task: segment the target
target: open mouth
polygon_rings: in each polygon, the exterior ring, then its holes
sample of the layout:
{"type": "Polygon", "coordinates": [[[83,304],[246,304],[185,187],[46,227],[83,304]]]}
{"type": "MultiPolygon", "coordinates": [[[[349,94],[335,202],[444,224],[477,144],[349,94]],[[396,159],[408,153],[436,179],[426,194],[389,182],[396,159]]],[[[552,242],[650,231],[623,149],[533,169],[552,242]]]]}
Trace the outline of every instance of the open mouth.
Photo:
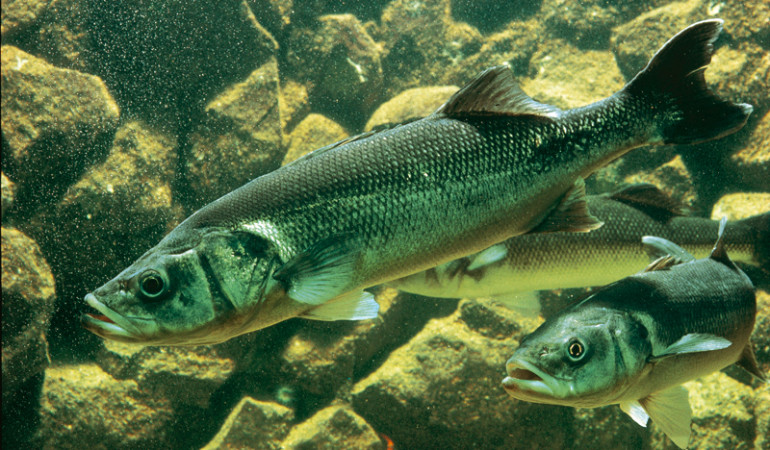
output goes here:
{"type": "Polygon", "coordinates": [[[506,365],[506,369],[508,376],[504,378],[502,382],[503,386],[510,395],[519,398],[529,398],[532,394],[540,396],[554,396],[555,392],[552,386],[554,378],[527,361],[511,358],[506,365]]]}
{"type": "Polygon", "coordinates": [[[87,313],[82,316],[81,321],[84,327],[88,330],[102,337],[117,340],[128,342],[133,342],[140,333],[137,328],[122,316],[108,307],[97,299],[94,295],[89,293],[85,298],[87,304],[102,314],[87,313]]]}

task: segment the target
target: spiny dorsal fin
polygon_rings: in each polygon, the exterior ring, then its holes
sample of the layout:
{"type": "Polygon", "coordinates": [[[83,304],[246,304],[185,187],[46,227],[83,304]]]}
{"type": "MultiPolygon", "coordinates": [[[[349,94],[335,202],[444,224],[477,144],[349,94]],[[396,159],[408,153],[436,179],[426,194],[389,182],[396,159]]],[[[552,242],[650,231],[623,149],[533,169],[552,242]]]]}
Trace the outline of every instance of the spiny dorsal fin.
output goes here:
{"type": "Polygon", "coordinates": [[[589,212],[586,201],[584,180],[580,177],[569,190],[565,193],[560,202],[539,225],[529,231],[529,233],[572,232],[588,232],[599,228],[604,224],[589,212]]]}
{"type": "Polygon", "coordinates": [[[753,346],[751,341],[749,341],[743,350],[740,358],[735,364],[742,368],[762,381],[766,381],[766,377],[760,370],[754,353],[753,346]]]}
{"type": "Polygon", "coordinates": [[[501,65],[487,69],[453,95],[453,96],[433,114],[454,117],[472,115],[523,115],[536,116],[548,119],[554,119],[560,115],[561,110],[551,105],[543,104],[536,101],[523,92],[513,78],[513,74],[509,66],[501,65]]]}
{"type": "Polygon", "coordinates": [[[634,208],[644,213],[657,221],[664,222],[668,222],[672,217],[684,215],[685,209],[683,205],[673,199],[655,185],[647,183],[641,183],[628,186],[607,196],[611,199],[618,201],[634,208]]]}
{"type": "Polygon", "coordinates": [[[718,234],[718,238],[712,251],[710,255],[710,259],[720,262],[729,267],[735,270],[739,270],[737,267],[729,257],[725,249],[723,239],[726,226],[727,222],[727,217],[723,217],[720,222],[720,226],[718,234]]]}

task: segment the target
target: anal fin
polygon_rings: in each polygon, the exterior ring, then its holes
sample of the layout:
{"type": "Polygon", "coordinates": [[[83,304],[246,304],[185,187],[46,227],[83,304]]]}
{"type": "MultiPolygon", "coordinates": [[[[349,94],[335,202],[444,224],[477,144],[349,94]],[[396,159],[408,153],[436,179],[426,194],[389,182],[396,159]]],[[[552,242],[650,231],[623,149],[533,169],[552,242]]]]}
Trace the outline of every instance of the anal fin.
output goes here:
{"type": "Polygon", "coordinates": [[[569,190],[565,193],[560,202],[552,212],[539,224],[528,232],[530,233],[573,232],[588,232],[597,229],[604,224],[591,214],[590,214],[586,200],[585,183],[583,179],[579,178],[569,190]]]}

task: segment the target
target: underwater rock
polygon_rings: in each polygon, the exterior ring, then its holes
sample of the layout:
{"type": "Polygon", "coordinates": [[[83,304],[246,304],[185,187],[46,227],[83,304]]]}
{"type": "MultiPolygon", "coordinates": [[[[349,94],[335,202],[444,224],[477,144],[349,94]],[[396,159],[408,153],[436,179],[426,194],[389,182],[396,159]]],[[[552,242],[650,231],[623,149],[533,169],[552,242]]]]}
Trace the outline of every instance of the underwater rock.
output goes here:
{"type": "Polygon", "coordinates": [[[26,31],[44,14],[51,0],[6,0],[2,2],[1,16],[1,33],[3,43],[13,35],[17,35],[26,31]]]}
{"type": "Polygon", "coordinates": [[[5,214],[7,210],[10,210],[13,205],[14,201],[15,191],[15,184],[2,172],[2,217],[5,218],[5,214]]]}
{"type": "Polygon", "coordinates": [[[279,100],[279,105],[281,125],[284,134],[288,135],[293,128],[310,113],[310,108],[307,89],[304,85],[292,80],[287,80],[286,82],[282,82],[281,93],[279,100]]]}
{"type": "Polygon", "coordinates": [[[375,42],[359,20],[350,14],[320,16],[311,28],[298,28],[292,34],[289,41],[287,58],[294,76],[308,81],[308,92],[315,109],[327,115],[355,122],[361,114],[368,114],[379,99],[382,88],[382,74],[381,57],[383,50],[380,44],[375,42]]]}
{"type": "Polygon", "coordinates": [[[549,40],[540,47],[530,60],[530,71],[535,75],[531,78],[522,80],[522,88],[527,94],[541,102],[551,104],[564,109],[583,106],[602,99],[622,88],[624,81],[610,52],[602,50],[581,50],[564,40],[549,40]]]}
{"type": "Polygon", "coordinates": [[[19,201],[30,197],[44,202],[55,196],[51,191],[60,192],[80,175],[83,169],[95,159],[105,153],[118,121],[119,109],[102,80],[97,77],[66,69],[59,69],[32,55],[10,46],[2,46],[2,100],[3,172],[19,186],[19,201]]]}
{"type": "Polygon", "coordinates": [[[740,180],[741,184],[747,188],[759,190],[770,191],[770,113],[766,113],[761,119],[748,138],[744,146],[729,157],[728,169],[733,173],[735,178],[740,180]]]}
{"type": "Polygon", "coordinates": [[[294,0],[248,0],[248,4],[255,17],[259,18],[259,22],[274,35],[279,36],[292,22],[292,16],[295,12],[295,6],[301,5],[294,5],[294,0]]]}
{"type": "Polygon", "coordinates": [[[609,40],[612,28],[625,21],[632,15],[629,6],[634,5],[639,9],[641,2],[608,2],[604,0],[582,1],[577,2],[573,0],[544,0],[541,9],[542,19],[550,33],[555,37],[567,39],[570,43],[584,49],[606,49],[609,45],[609,40]]]}
{"type": "MultiPolygon", "coordinates": [[[[766,374],[770,374],[770,292],[759,288],[756,292],[757,308],[757,314],[754,331],[751,338],[753,343],[756,357],[761,371],[766,374]]],[[[766,398],[770,395],[770,391],[766,388],[770,387],[770,383],[764,383],[765,393],[766,398]]],[[[764,427],[766,439],[770,439],[770,428],[764,427]]],[[[770,206],[770,202],[764,204],[770,206]]],[[[765,404],[766,406],[770,406],[770,404],[765,404]]],[[[763,417],[758,414],[757,417],[763,417]]]]}
{"type": "MultiPolygon", "coordinates": [[[[761,449],[770,448],[770,383],[764,383],[760,388],[755,391],[754,406],[753,414],[757,419],[757,435],[754,442],[754,449],[761,449]]],[[[769,372],[766,365],[765,367],[765,373],[769,372]]]]}
{"type": "Polygon", "coordinates": [[[670,161],[649,172],[641,171],[635,174],[625,177],[623,181],[627,184],[646,183],[650,183],[658,187],[671,198],[675,199],[681,204],[687,206],[694,206],[699,200],[697,191],[693,185],[693,178],[691,173],[686,166],[681,156],[677,155],[670,161]]]}
{"type": "Polygon", "coordinates": [[[722,196],[714,205],[710,216],[712,220],[721,220],[721,218],[726,216],[730,220],[739,220],[770,211],[770,192],[762,193],[733,193],[722,196]]]}
{"type": "Polygon", "coordinates": [[[253,179],[278,167],[284,151],[279,108],[279,78],[277,60],[271,56],[266,63],[249,75],[247,79],[232,86],[214,99],[206,107],[206,117],[189,138],[190,150],[186,163],[187,179],[193,196],[190,202],[197,208],[227,193],[253,179]]]}
{"type": "Polygon", "coordinates": [[[121,107],[129,115],[173,128],[188,127],[201,112],[204,106],[229,85],[244,79],[265,62],[265,55],[274,53],[275,41],[257,21],[245,0],[225,0],[215,2],[96,0],[84,4],[90,14],[93,39],[98,43],[95,67],[112,91],[121,107]]]}
{"type": "Polygon", "coordinates": [[[650,58],[660,47],[665,42],[676,33],[692,23],[709,17],[707,13],[707,3],[703,0],[690,0],[679,2],[673,2],[645,13],[624,24],[618,26],[614,28],[611,39],[611,47],[615,55],[618,67],[626,80],[630,80],[646,65],[650,58]]]}
{"type": "Polygon", "coordinates": [[[156,398],[164,398],[174,405],[195,405],[201,408],[208,408],[211,395],[228,379],[235,369],[235,361],[219,356],[218,347],[207,346],[185,347],[163,347],[149,346],[145,347],[113,341],[104,341],[104,347],[96,363],[104,370],[118,380],[131,379],[136,382],[138,391],[156,398]]]}
{"type": "Polygon", "coordinates": [[[504,63],[509,65],[517,78],[522,78],[528,73],[530,59],[535,52],[542,33],[543,26],[541,20],[531,19],[526,21],[510,23],[506,28],[485,38],[481,47],[477,53],[471,54],[454,66],[447,68],[445,73],[440,77],[442,84],[464,85],[483,71],[490,67],[504,63]]]}
{"type": "Polygon", "coordinates": [[[39,448],[89,448],[98,443],[98,447],[116,449],[173,447],[174,438],[167,433],[174,417],[170,404],[164,397],[157,398],[140,391],[133,380],[116,380],[102,370],[95,364],[82,364],[47,368],[40,398],[40,424],[36,439],[39,448]]]}
{"type": "MultiPolygon", "coordinates": [[[[770,108],[770,52],[751,42],[745,42],[733,47],[723,47],[717,50],[706,76],[709,85],[719,97],[734,99],[753,105],[754,110],[752,119],[762,117],[770,108]]],[[[726,23],[724,28],[729,29],[730,24],[726,23]]]]}
{"type": "Polygon", "coordinates": [[[756,44],[766,49],[770,48],[770,4],[766,1],[732,2],[723,1],[719,2],[711,1],[709,5],[708,15],[715,17],[719,17],[725,20],[727,34],[735,41],[752,41],[756,44]]]}
{"type": "Polygon", "coordinates": [[[80,180],[68,189],[57,205],[33,217],[28,231],[39,240],[47,255],[59,282],[76,283],[75,289],[84,292],[121,270],[141,249],[148,248],[184,218],[183,211],[174,199],[172,191],[177,163],[177,139],[138,121],[128,121],[117,130],[107,158],[100,164],[92,167],[80,180]]]}
{"type": "Polygon", "coordinates": [[[289,433],[290,425],[294,418],[292,410],[284,406],[275,403],[258,401],[249,397],[244,397],[232,411],[215,437],[205,446],[203,450],[259,448],[264,449],[282,449],[281,440],[289,433]]]}
{"type": "Polygon", "coordinates": [[[491,301],[462,300],[457,311],[451,316],[431,321],[404,346],[394,351],[378,369],[355,385],[352,395],[354,409],[376,429],[392,438],[397,448],[453,448],[463,441],[479,448],[564,448],[568,438],[571,413],[569,409],[511,400],[500,384],[505,374],[505,363],[522,337],[538,325],[539,321],[526,319],[491,301]]]}
{"type": "Polygon", "coordinates": [[[344,448],[357,449],[385,450],[385,446],[377,434],[367,422],[359,416],[348,406],[333,405],[321,410],[304,422],[292,428],[289,434],[283,442],[281,448],[302,450],[321,449],[319,448],[340,449],[344,448]]]}
{"type": "Polygon", "coordinates": [[[94,40],[94,30],[90,27],[92,18],[90,14],[88,3],[78,0],[54,0],[49,2],[45,12],[35,24],[36,29],[31,33],[26,34],[18,39],[18,45],[27,51],[57,66],[89,73],[94,73],[98,71],[98,62],[96,58],[96,47],[99,43],[94,40]]]}
{"type": "Polygon", "coordinates": [[[2,227],[2,389],[3,397],[16,389],[26,380],[39,373],[48,366],[49,362],[46,334],[54,307],[55,288],[53,276],[36,243],[17,229],[2,227]]]}
{"type": "Polygon", "coordinates": [[[281,165],[285,165],[318,148],[328,145],[345,138],[348,137],[348,133],[340,125],[320,114],[310,114],[297,125],[288,138],[288,149],[281,165]]]}
{"type": "Polygon", "coordinates": [[[447,299],[429,299],[402,293],[390,288],[385,288],[376,293],[375,299],[380,305],[379,318],[352,323],[346,322],[307,322],[303,328],[289,339],[280,357],[280,370],[287,384],[296,387],[304,396],[309,395],[328,399],[343,388],[342,397],[350,389],[352,381],[371,368],[374,361],[383,357],[385,352],[402,344],[419,331],[430,318],[449,314],[456,306],[456,301],[447,299]]]}
{"type": "Polygon", "coordinates": [[[368,131],[380,125],[397,124],[405,122],[409,120],[422,118],[428,116],[449,99],[459,88],[455,86],[432,86],[427,87],[408,89],[380,105],[371,116],[364,129],[368,131]]]}
{"type": "MultiPolygon", "coordinates": [[[[454,21],[451,14],[451,0],[427,0],[423,1],[395,0],[388,4],[383,12],[378,33],[375,37],[384,42],[386,55],[383,59],[383,69],[387,83],[385,87],[387,99],[411,87],[469,82],[469,78],[458,81],[447,81],[443,79],[449,72],[462,65],[463,60],[479,51],[483,43],[483,38],[476,28],[466,23],[454,21]]],[[[491,66],[488,61],[484,68],[491,66]]]]}

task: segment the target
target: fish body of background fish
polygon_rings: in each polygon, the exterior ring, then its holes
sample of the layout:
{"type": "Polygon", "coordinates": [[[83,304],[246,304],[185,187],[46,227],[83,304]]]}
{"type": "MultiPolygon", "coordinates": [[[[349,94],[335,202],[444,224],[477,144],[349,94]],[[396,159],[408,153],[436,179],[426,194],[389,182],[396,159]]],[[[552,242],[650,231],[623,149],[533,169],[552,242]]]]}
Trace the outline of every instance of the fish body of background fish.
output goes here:
{"type": "MultiPolygon", "coordinates": [[[[719,221],[680,215],[673,201],[652,185],[631,186],[612,195],[589,196],[587,200],[590,212],[605,224],[590,233],[568,233],[530,234],[514,237],[495,245],[501,249],[499,258],[487,263],[479,263],[485,252],[477,253],[401,279],[392,281],[387,284],[404,291],[429,296],[450,298],[506,296],[512,294],[538,290],[600,286],[605,285],[637,272],[650,262],[641,238],[646,235],[658,236],[677,243],[698,259],[708,256],[713,247],[713,239],[719,227],[719,221]]],[[[770,262],[770,212],[741,221],[729,222],[725,231],[724,242],[734,261],[754,265],[770,262]]]]}
{"type": "Polygon", "coordinates": [[[249,183],[198,210],[117,277],[87,296],[85,301],[102,314],[82,317],[86,328],[106,338],[157,344],[200,344],[217,342],[299,315],[323,320],[375,318],[376,304],[364,288],[425,269],[474,252],[520,233],[564,230],[589,231],[601,224],[586,212],[582,178],[631,149],[645,144],[692,143],[717,138],[744,126],[752,106],[722,101],[707,90],[701,69],[709,63],[721,21],[712,19],[689,27],[667,43],[640,74],[621,91],[595,104],[565,112],[533,101],[517,87],[507,66],[490,68],[458,92],[432,116],[393,129],[359,137],[324,148],[249,183]]]}
{"type": "Polygon", "coordinates": [[[643,426],[649,416],[680,446],[685,446],[689,438],[690,412],[686,390],[680,386],[684,382],[723,368],[737,362],[760,378],[749,339],[754,326],[756,311],[754,286],[746,275],[731,262],[720,242],[708,258],[670,265],[665,260],[661,268],[651,269],[623,279],[600,290],[583,301],[560,312],[523,339],[507,364],[508,377],[503,381],[504,388],[515,398],[535,402],[580,407],[594,407],[617,404],[643,426]]]}

